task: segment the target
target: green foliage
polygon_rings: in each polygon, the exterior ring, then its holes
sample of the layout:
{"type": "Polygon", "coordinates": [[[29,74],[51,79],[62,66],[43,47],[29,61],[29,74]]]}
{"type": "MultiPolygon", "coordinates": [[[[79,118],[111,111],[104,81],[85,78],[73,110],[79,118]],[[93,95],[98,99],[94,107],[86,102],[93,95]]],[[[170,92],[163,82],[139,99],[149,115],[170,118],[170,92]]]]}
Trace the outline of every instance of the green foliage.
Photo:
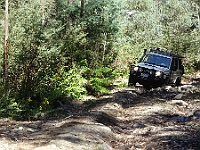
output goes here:
{"type": "Polygon", "coordinates": [[[85,90],[84,86],[86,82],[86,78],[85,80],[82,76],[82,70],[75,68],[70,69],[67,73],[66,71],[63,75],[63,79],[60,83],[59,85],[61,90],[63,94],[68,96],[72,98],[73,99],[79,99],[81,96],[82,95],[86,93],[86,88],[85,90]]]}
{"type": "Polygon", "coordinates": [[[127,87],[127,82],[121,82],[118,86],[117,84],[117,88],[122,88],[127,87]]]}
{"type": "Polygon", "coordinates": [[[190,2],[186,0],[182,1],[177,1],[169,0],[165,1],[145,0],[144,1],[138,0],[131,1],[127,0],[123,9],[122,14],[124,16],[119,19],[124,23],[121,26],[118,38],[119,56],[117,59],[117,63],[120,67],[122,63],[123,64],[128,64],[129,62],[133,62],[137,60],[137,58],[141,56],[144,48],[160,47],[161,48],[168,51],[178,53],[187,56],[195,53],[200,49],[198,48],[200,35],[199,33],[199,5],[194,2],[190,2]]]}
{"type": "Polygon", "coordinates": [[[15,99],[9,96],[9,94],[7,95],[3,94],[1,98],[0,99],[0,116],[3,117],[8,117],[8,116],[12,118],[14,118],[18,116],[22,111],[22,110],[21,106],[17,103],[15,99]]]}
{"type": "Polygon", "coordinates": [[[110,0],[103,1],[99,1],[95,0],[85,1],[80,6],[80,1],[76,0],[72,2],[61,1],[57,1],[56,5],[59,18],[57,19],[62,23],[63,27],[59,35],[62,41],[59,48],[61,49],[62,53],[66,58],[66,65],[72,66],[73,62],[79,63],[86,58],[88,65],[92,68],[100,67],[103,63],[105,65],[111,64],[115,57],[116,52],[113,50],[112,45],[113,44],[115,35],[117,31],[117,27],[116,17],[118,13],[117,9],[118,7],[114,1],[108,1],[110,0]],[[81,50],[81,55],[79,54],[81,50]]]}
{"type": "Polygon", "coordinates": [[[92,70],[87,70],[87,72],[90,76],[88,82],[86,86],[87,89],[89,94],[97,95],[106,94],[109,92],[109,88],[112,86],[113,80],[114,79],[116,74],[115,75],[115,71],[111,68],[107,67],[103,67],[98,69],[92,70]]]}
{"type": "Polygon", "coordinates": [[[59,64],[60,57],[58,57],[59,51],[55,46],[51,45],[56,42],[52,42],[51,38],[54,38],[56,33],[60,29],[56,25],[54,18],[49,23],[48,19],[53,15],[54,11],[48,12],[49,10],[44,8],[50,8],[49,4],[40,4],[39,1],[34,1],[33,3],[25,2],[19,2],[18,7],[11,5],[17,9],[11,9],[10,14],[10,26],[12,27],[10,31],[10,39],[9,50],[10,54],[9,58],[10,90],[15,93],[18,99],[26,99],[29,97],[34,97],[35,91],[37,91],[36,87],[37,87],[40,81],[46,75],[54,71],[56,71],[59,64]],[[35,12],[36,9],[39,10],[35,12]],[[54,29],[57,28],[57,30],[54,29]]]}
{"type": "Polygon", "coordinates": [[[92,78],[90,79],[91,87],[94,91],[95,96],[96,95],[109,93],[108,92],[110,91],[105,87],[108,86],[110,82],[109,79],[105,78],[92,78]]]}
{"type": "Polygon", "coordinates": [[[53,76],[47,76],[41,81],[39,86],[38,89],[39,89],[38,93],[41,93],[41,96],[44,97],[48,98],[50,101],[49,103],[51,104],[53,100],[66,96],[71,98],[74,99],[79,99],[82,95],[86,93],[86,89],[84,88],[86,81],[82,76],[84,70],[80,68],[75,68],[75,67],[71,69],[67,71],[66,72],[65,68],[61,68],[60,72],[52,75],[53,76]]]}

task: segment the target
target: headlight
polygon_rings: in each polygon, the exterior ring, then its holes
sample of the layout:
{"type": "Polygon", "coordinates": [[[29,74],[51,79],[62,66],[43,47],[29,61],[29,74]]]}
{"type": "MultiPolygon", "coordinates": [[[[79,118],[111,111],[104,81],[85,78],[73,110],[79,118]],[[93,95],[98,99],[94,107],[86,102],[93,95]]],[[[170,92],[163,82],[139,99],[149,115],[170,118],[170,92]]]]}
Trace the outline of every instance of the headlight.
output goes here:
{"type": "Polygon", "coordinates": [[[156,77],[162,76],[162,72],[158,71],[156,71],[155,76],[158,76],[156,77]]]}
{"type": "Polygon", "coordinates": [[[140,67],[135,66],[137,67],[134,67],[134,71],[136,71],[137,72],[139,68],[140,67]]]}

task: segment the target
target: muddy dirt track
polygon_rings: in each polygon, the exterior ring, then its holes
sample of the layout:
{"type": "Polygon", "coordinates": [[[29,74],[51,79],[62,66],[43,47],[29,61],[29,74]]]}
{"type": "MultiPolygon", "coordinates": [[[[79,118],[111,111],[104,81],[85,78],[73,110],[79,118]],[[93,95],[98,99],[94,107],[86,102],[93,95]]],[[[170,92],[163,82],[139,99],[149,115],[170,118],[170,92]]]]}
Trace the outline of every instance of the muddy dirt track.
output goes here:
{"type": "Polygon", "coordinates": [[[51,149],[58,150],[155,150],[200,150],[200,80],[196,78],[196,80],[178,87],[166,87],[144,91],[141,87],[133,88],[114,89],[111,94],[97,99],[95,98],[90,98],[90,100],[83,102],[74,102],[63,106],[59,113],[60,114],[58,118],[41,118],[41,120],[35,121],[13,121],[6,119],[0,119],[0,150],[47,150],[51,149]]]}

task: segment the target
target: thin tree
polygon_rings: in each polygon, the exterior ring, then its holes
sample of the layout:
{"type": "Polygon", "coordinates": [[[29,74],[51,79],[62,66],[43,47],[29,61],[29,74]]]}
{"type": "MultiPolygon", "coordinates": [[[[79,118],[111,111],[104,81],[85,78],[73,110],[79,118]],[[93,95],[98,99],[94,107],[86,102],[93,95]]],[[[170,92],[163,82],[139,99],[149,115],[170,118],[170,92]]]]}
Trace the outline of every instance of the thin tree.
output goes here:
{"type": "Polygon", "coordinates": [[[5,39],[4,52],[4,56],[5,70],[5,89],[7,93],[8,89],[8,0],[5,0],[5,39]]]}
{"type": "Polygon", "coordinates": [[[85,4],[85,0],[81,0],[81,8],[80,17],[83,18],[84,14],[85,4]]]}

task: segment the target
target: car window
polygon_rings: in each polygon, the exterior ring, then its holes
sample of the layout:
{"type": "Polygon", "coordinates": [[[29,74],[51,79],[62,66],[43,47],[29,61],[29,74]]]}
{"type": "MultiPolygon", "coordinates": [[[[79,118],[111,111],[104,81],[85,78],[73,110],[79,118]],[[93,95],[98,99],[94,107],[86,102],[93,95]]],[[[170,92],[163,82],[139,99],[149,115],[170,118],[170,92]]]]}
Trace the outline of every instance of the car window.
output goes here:
{"type": "Polygon", "coordinates": [[[172,61],[171,68],[174,68],[172,69],[178,68],[178,59],[177,58],[173,58],[172,61]]]}
{"type": "Polygon", "coordinates": [[[144,57],[143,62],[148,63],[155,65],[157,65],[163,67],[169,68],[171,60],[170,58],[159,55],[148,54],[144,57]]]}

